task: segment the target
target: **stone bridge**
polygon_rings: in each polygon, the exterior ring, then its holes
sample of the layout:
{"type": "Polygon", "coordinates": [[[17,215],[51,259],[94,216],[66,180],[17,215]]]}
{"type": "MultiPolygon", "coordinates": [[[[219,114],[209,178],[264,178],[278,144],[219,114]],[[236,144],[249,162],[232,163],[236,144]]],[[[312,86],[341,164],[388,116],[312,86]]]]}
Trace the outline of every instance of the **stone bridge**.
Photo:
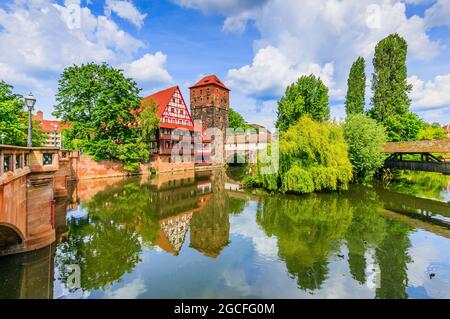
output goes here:
{"type": "Polygon", "coordinates": [[[73,153],[65,151],[61,152],[56,148],[34,148],[0,145],[0,256],[30,251],[45,247],[55,242],[55,198],[67,196],[68,180],[73,177],[71,168],[73,153]]]}

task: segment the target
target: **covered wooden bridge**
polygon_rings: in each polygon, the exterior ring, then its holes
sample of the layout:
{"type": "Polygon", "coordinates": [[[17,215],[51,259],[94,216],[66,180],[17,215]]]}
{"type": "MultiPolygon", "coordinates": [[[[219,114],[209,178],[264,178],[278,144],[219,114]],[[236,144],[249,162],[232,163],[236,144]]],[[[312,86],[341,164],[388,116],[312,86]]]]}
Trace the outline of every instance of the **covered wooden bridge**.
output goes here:
{"type": "Polygon", "coordinates": [[[406,170],[411,170],[433,172],[437,172],[446,174],[450,174],[450,161],[445,159],[448,154],[450,154],[450,139],[448,140],[416,141],[400,142],[391,142],[384,145],[384,152],[390,154],[386,159],[384,165],[385,168],[392,168],[406,170]],[[436,156],[436,154],[442,154],[445,156],[436,156]],[[410,155],[416,155],[412,159],[410,155]]]}

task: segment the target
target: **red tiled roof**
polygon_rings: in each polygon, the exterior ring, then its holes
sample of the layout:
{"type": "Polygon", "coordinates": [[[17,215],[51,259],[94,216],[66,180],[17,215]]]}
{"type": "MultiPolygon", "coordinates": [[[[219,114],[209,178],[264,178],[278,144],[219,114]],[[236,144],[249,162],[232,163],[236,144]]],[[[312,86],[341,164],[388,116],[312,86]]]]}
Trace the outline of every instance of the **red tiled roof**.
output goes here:
{"type": "Polygon", "coordinates": [[[186,129],[190,131],[194,131],[194,126],[183,125],[175,123],[172,123],[160,122],[160,125],[158,125],[162,128],[177,129],[186,129]]]}
{"type": "Polygon", "coordinates": [[[146,97],[142,99],[142,103],[145,103],[146,101],[153,100],[157,106],[157,114],[160,118],[163,113],[170,100],[175,92],[178,88],[178,86],[174,86],[167,89],[158,92],[146,97]]]}
{"type": "Polygon", "coordinates": [[[47,133],[53,133],[53,126],[56,125],[57,130],[57,133],[61,133],[61,129],[64,128],[69,128],[71,127],[70,124],[63,124],[61,121],[57,120],[41,120],[43,121],[39,121],[41,126],[42,130],[47,133]]]}
{"type": "Polygon", "coordinates": [[[195,84],[194,85],[190,87],[190,89],[207,85],[214,84],[225,89],[229,91],[229,90],[219,79],[216,75],[210,75],[205,77],[204,77],[195,84]]]}

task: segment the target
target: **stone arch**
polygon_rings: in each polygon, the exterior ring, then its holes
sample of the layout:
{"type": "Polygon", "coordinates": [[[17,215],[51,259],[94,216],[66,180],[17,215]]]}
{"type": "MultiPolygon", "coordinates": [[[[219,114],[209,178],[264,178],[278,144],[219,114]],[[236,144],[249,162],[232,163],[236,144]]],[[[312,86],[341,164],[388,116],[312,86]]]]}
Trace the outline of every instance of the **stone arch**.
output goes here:
{"type": "Polygon", "coordinates": [[[25,239],[25,238],[23,234],[16,226],[9,223],[0,223],[0,248],[3,247],[14,246],[12,245],[21,244],[25,239]]]}

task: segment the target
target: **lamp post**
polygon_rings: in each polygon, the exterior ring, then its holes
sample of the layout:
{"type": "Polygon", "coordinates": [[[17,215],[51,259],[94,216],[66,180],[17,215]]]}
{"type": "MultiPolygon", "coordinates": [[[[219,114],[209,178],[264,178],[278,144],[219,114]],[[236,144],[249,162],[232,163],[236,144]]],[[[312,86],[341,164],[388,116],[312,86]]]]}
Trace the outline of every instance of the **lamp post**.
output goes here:
{"type": "Polygon", "coordinates": [[[3,145],[6,143],[4,141],[6,136],[3,132],[1,135],[1,140],[3,145]]]}
{"type": "Polygon", "coordinates": [[[27,106],[28,110],[28,140],[27,145],[28,147],[32,147],[32,112],[34,108],[35,102],[36,104],[36,99],[30,91],[30,94],[28,95],[24,98],[26,106],[27,106]]]}
{"type": "Polygon", "coordinates": [[[57,127],[59,127],[55,124],[51,124],[53,130],[54,136],[54,146],[56,149],[57,145],[57,127]]]}

